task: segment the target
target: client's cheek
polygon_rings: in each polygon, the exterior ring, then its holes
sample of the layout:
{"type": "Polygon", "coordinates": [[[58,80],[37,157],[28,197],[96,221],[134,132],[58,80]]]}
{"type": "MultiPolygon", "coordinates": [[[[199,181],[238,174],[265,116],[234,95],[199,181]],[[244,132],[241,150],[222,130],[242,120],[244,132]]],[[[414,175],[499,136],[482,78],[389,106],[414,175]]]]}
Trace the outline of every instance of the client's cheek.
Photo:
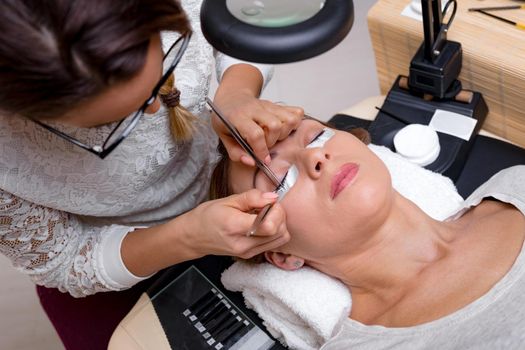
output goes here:
{"type": "Polygon", "coordinates": [[[319,220],[318,213],[312,213],[311,207],[307,205],[303,202],[295,198],[291,192],[289,196],[285,197],[281,203],[285,211],[287,228],[291,235],[291,240],[300,240],[313,227],[319,226],[319,220]]]}
{"type": "Polygon", "coordinates": [[[381,183],[375,182],[373,183],[362,183],[358,191],[354,191],[352,194],[352,200],[348,201],[348,206],[344,209],[348,211],[348,214],[353,213],[353,216],[365,220],[372,219],[385,210],[389,202],[388,198],[391,192],[391,189],[381,183]],[[359,216],[354,214],[359,213],[359,216]]]}
{"type": "Polygon", "coordinates": [[[327,203],[322,200],[319,196],[317,184],[300,174],[294,184],[286,194],[281,202],[286,214],[287,222],[288,223],[302,227],[302,225],[319,224],[320,217],[323,217],[322,212],[326,207],[327,203]]]}

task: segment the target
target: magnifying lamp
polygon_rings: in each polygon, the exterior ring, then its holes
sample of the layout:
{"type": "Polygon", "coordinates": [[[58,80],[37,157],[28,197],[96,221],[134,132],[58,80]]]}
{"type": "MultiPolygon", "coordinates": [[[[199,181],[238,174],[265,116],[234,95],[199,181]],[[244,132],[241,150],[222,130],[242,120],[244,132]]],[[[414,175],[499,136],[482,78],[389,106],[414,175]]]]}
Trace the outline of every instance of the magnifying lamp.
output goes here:
{"type": "Polygon", "coordinates": [[[351,29],[354,19],[354,10],[352,0],[204,0],[201,9],[201,23],[202,31],[210,44],[218,50],[230,56],[251,62],[266,63],[286,63],[298,61],[310,58],[329,50],[341,42],[351,29]]]}

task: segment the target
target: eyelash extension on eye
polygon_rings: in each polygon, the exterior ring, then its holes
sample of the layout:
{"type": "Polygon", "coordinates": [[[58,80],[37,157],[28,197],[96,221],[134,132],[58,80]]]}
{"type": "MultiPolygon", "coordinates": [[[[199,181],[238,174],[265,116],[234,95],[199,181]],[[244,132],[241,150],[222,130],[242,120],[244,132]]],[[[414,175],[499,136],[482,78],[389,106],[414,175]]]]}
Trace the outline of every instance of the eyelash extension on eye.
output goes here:
{"type": "Polygon", "coordinates": [[[324,134],[325,130],[326,129],[322,129],[314,138],[315,139],[311,140],[309,144],[313,143],[314,142],[318,139],[324,134]]]}
{"type": "Polygon", "coordinates": [[[283,188],[284,185],[287,177],[288,175],[288,171],[287,171],[284,176],[282,180],[279,185],[275,190],[276,193],[283,188]]]}

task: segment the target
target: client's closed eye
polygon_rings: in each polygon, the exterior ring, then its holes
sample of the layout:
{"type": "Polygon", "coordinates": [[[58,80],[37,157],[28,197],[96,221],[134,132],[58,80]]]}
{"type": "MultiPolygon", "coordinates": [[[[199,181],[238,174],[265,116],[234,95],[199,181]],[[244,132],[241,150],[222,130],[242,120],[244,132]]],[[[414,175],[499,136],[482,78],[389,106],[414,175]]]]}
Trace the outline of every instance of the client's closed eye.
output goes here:
{"type": "Polygon", "coordinates": [[[277,192],[283,187],[287,180],[287,177],[289,173],[289,171],[286,171],[286,172],[279,185],[275,190],[277,192]]]}
{"type": "Polygon", "coordinates": [[[329,128],[324,128],[312,139],[314,140],[310,141],[306,148],[318,148],[323,147],[326,142],[335,134],[333,130],[329,128]]]}
{"type": "MultiPolygon", "coordinates": [[[[271,156],[273,160],[277,162],[279,165],[270,166],[274,172],[280,180],[280,186],[288,180],[287,176],[291,166],[289,162],[284,159],[277,159],[279,154],[278,152],[270,152],[271,156]]],[[[315,134],[315,136],[306,144],[306,148],[319,148],[324,146],[324,144],[336,133],[331,129],[325,127],[315,134]]],[[[263,176],[264,186],[264,190],[278,190],[272,187],[271,183],[262,172],[257,172],[257,176],[263,176]]]]}
{"type": "Polygon", "coordinates": [[[308,145],[310,145],[310,146],[316,142],[323,134],[325,131],[324,129],[322,130],[318,133],[316,135],[309,143],[308,145]]]}

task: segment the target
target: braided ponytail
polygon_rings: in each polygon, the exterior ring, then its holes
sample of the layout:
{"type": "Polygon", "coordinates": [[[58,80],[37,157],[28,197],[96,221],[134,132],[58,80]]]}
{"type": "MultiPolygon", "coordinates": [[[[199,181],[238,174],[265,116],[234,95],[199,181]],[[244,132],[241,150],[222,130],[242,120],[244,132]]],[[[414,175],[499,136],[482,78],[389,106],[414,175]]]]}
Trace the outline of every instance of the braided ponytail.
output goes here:
{"type": "Polygon", "coordinates": [[[194,131],[195,131],[195,127],[194,123],[200,120],[187,110],[187,109],[180,105],[180,92],[174,85],[174,77],[173,73],[159,91],[159,95],[162,101],[169,110],[170,128],[173,138],[177,141],[187,141],[191,139],[194,131]]]}

